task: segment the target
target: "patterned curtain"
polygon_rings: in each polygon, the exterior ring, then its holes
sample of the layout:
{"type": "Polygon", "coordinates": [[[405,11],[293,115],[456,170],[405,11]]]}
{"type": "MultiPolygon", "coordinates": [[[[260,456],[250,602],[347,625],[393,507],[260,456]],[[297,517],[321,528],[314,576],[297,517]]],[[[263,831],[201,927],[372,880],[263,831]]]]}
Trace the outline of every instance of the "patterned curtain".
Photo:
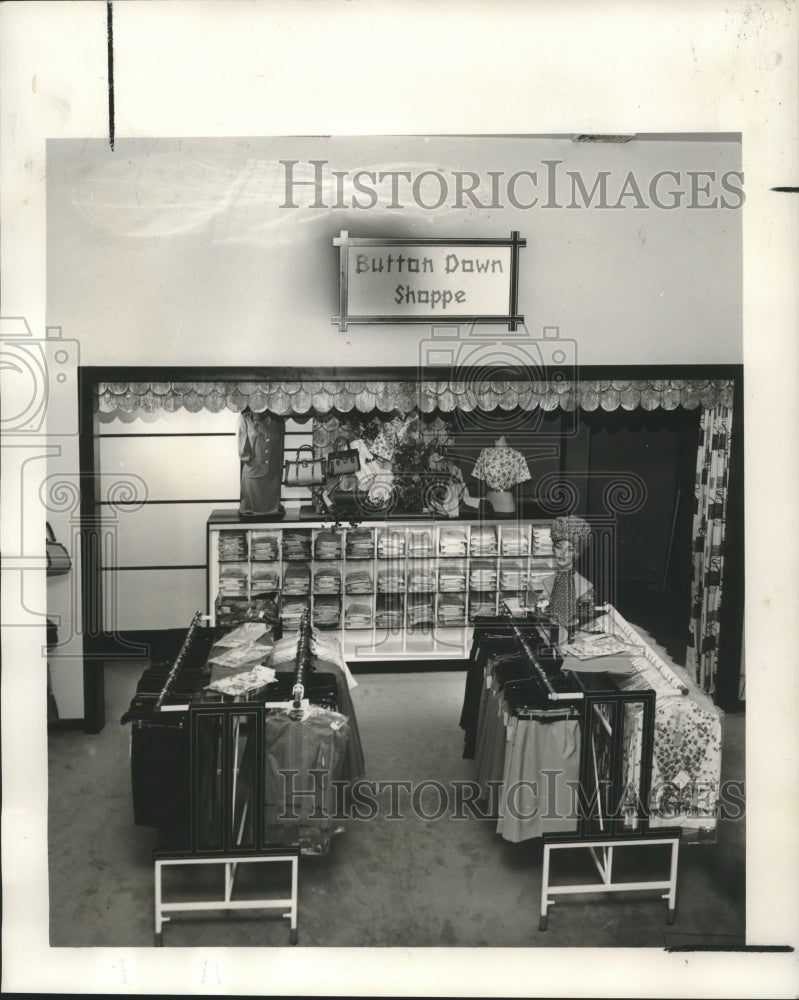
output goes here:
{"type": "Polygon", "coordinates": [[[732,416],[732,406],[728,405],[702,410],[695,490],[696,501],[693,525],[693,568],[692,605],[688,651],[688,667],[693,669],[697,683],[710,695],[715,694],[718,663],[719,615],[722,600],[725,526],[732,416]]]}

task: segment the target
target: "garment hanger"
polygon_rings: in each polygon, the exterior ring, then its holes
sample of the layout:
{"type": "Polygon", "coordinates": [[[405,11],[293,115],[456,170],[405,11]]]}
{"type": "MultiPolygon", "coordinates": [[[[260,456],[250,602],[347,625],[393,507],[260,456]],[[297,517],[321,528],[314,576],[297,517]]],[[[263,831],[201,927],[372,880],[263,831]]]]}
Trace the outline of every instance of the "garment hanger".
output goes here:
{"type": "Polygon", "coordinates": [[[579,717],[578,713],[574,711],[571,707],[567,709],[543,709],[532,706],[519,706],[517,707],[509,706],[511,714],[520,719],[531,720],[535,720],[541,724],[545,724],[579,717]]]}

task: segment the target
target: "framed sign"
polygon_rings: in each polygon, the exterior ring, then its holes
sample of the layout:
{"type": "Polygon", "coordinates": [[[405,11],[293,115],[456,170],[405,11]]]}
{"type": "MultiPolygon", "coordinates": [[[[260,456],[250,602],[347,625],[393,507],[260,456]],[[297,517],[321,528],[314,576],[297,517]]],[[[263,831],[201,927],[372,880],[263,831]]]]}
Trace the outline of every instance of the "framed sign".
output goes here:
{"type": "Polygon", "coordinates": [[[505,324],[514,332],[524,319],[517,312],[518,252],[527,243],[515,231],[507,238],[460,239],[356,238],[343,231],[332,243],[340,248],[340,312],[332,320],[344,332],[350,324],[395,324],[440,322],[445,321],[505,324]]]}

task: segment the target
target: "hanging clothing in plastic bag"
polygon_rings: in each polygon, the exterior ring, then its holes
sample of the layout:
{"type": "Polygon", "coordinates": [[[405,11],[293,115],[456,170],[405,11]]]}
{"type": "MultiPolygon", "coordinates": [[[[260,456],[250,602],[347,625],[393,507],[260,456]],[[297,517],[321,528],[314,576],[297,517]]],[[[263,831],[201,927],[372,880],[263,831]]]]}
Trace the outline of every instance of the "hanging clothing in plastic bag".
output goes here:
{"type": "Polygon", "coordinates": [[[349,724],[344,715],[312,705],[299,720],[287,712],[272,712],[267,719],[265,734],[265,827],[267,839],[271,844],[298,843],[303,854],[328,854],[332,836],[343,829],[334,782],[342,781],[346,758],[349,724]]]}

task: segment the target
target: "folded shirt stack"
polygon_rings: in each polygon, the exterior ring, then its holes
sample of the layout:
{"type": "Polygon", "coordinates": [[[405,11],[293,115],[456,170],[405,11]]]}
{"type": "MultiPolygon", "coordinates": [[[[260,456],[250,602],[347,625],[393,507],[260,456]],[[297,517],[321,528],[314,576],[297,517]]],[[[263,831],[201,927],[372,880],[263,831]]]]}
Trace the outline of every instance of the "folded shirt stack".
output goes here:
{"type": "Polygon", "coordinates": [[[345,590],[347,594],[370,593],[373,591],[373,579],[371,570],[365,568],[348,570],[345,580],[345,590]]]}
{"type": "Polygon", "coordinates": [[[248,588],[247,576],[225,576],[220,578],[219,583],[219,592],[226,596],[241,596],[246,595],[248,588]]]}
{"type": "Polygon", "coordinates": [[[529,554],[529,545],[525,529],[520,527],[507,527],[503,526],[501,530],[501,540],[500,547],[502,556],[523,556],[529,554]]]}
{"type": "Polygon", "coordinates": [[[283,554],[285,559],[292,560],[310,559],[311,555],[311,539],[309,535],[297,532],[289,531],[283,532],[283,554]]]}
{"type": "Polygon", "coordinates": [[[374,553],[374,532],[370,529],[352,529],[347,531],[346,540],[346,553],[348,558],[362,558],[369,559],[373,557],[374,553]]]}
{"type": "Polygon", "coordinates": [[[378,539],[378,556],[382,558],[388,558],[404,556],[405,550],[405,536],[403,531],[390,531],[386,529],[380,532],[378,539]]]}
{"type": "Polygon", "coordinates": [[[488,526],[472,527],[470,542],[470,550],[472,555],[481,556],[497,555],[497,546],[496,531],[494,527],[488,526]]]}
{"type": "Polygon", "coordinates": [[[371,627],[372,621],[372,609],[368,604],[360,603],[353,603],[348,605],[345,611],[345,628],[367,628],[371,627]]]}
{"type": "Polygon", "coordinates": [[[317,568],[314,574],[314,594],[339,594],[341,590],[341,576],[339,566],[330,566],[332,567],[317,568]]]}
{"type": "Polygon", "coordinates": [[[260,665],[256,665],[250,670],[215,679],[206,687],[210,690],[238,699],[244,699],[261,693],[276,677],[276,672],[271,668],[260,665]]]}
{"type": "Polygon", "coordinates": [[[527,570],[521,567],[503,566],[500,571],[500,586],[503,590],[516,591],[526,590],[528,579],[527,570]]]}
{"type": "Polygon", "coordinates": [[[246,596],[248,588],[248,564],[244,562],[232,562],[220,564],[219,575],[219,593],[225,596],[246,596]]]}
{"type": "Polygon", "coordinates": [[[443,625],[455,625],[465,623],[465,597],[453,595],[442,596],[439,598],[438,607],[438,622],[443,625]]]}
{"type": "Polygon", "coordinates": [[[276,595],[260,594],[261,593],[252,595],[247,608],[247,618],[263,622],[267,624],[275,624],[278,619],[278,605],[276,595]]]}
{"type": "Polygon", "coordinates": [[[462,528],[442,528],[439,537],[439,553],[443,556],[465,556],[467,553],[467,539],[466,530],[462,528]]]}
{"type": "Polygon", "coordinates": [[[270,652],[270,648],[256,643],[223,648],[216,646],[212,649],[207,661],[208,665],[216,669],[211,671],[214,676],[221,677],[236,671],[245,669],[261,663],[267,658],[270,652]]]}
{"type": "Polygon", "coordinates": [[[279,569],[275,566],[254,562],[251,567],[252,589],[261,592],[274,591],[280,589],[280,578],[279,569]]]}
{"type": "Polygon", "coordinates": [[[248,603],[246,598],[228,597],[220,593],[215,602],[215,619],[218,626],[228,626],[240,623],[246,620],[248,611],[248,603]]]}
{"type": "Polygon", "coordinates": [[[317,534],[315,539],[314,546],[315,558],[321,560],[331,560],[340,558],[342,549],[341,542],[341,537],[338,533],[331,531],[325,531],[317,534]]]}
{"type": "Polygon", "coordinates": [[[409,599],[407,610],[407,623],[409,627],[417,627],[425,625],[432,625],[434,621],[432,602],[430,599],[422,599],[418,598],[413,599],[409,599]]]}
{"type": "Polygon", "coordinates": [[[253,531],[251,535],[251,555],[254,560],[260,560],[273,561],[278,559],[279,553],[279,538],[277,532],[265,531],[253,531]]]}
{"type": "Polygon", "coordinates": [[[247,558],[246,535],[240,531],[223,531],[219,532],[218,544],[219,560],[241,560],[247,558]]]}
{"type": "Polygon", "coordinates": [[[378,571],[378,591],[386,593],[395,593],[404,591],[405,587],[405,583],[404,572],[402,568],[389,565],[385,568],[378,571]]]}
{"type": "Polygon", "coordinates": [[[409,556],[416,557],[428,557],[432,555],[433,549],[432,533],[428,530],[410,530],[408,534],[407,549],[409,556]]]}
{"type": "Polygon", "coordinates": [[[314,599],[313,614],[313,624],[318,627],[330,628],[339,626],[341,610],[339,597],[329,596],[322,596],[314,599]]]}
{"type": "Polygon", "coordinates": [[[538,556],[552,556],[553,552],[551,536],[549,528],[542,528],[534,527],[532,531],[532,554],[538,556]]]}
{"type": "Polygon", "coordinates": [[[466,576],[465,569],[460,567],[441,566],[439,569],[439,582],[438,586],[440,592],[464,592],[466,588],[466,576]]]}
{"type": "Polygon", "coordinates": [[[487,565],[473,564],[470,571],[469,584],[471,590],[482,591],[487,591],[496,589],[497,581],[497,572],[495,567],[491,565],[487,565]]]}
{"type": "Polygon", "coordinates": [[[410,570],[408,577],[408,591],[418,593],[428,593],[435,590],[435,582],[434,571],[428,567],[418,567],[410,570]]]}
{"type": "Polygon", "coordinates": [[[308,605],[307,599],[296,597],[284,596],[282,604],[281,619],[284,628],[290,629],[294,629],[298,628],[303,614],[308,605]]]}
{"type": "Polygon", "coordinates": [[[401,595],[385,595],[379,597],[375,616],[375,623],[377,627],[384,628],[398,629],[403,626],[404,612],[404,603],[401,595]]]}
{"type": "Polygon", "coordinates": [[[478,594],[470,594],[469,616],[471,620],[478,616],[492,616],[496,613],[494,600],[492,595],[478,594]]]}
{"type": "Polygon", "coordinates": [[[307,565],[288,566],[285,568],[283,582],[283,593],[289,595],[307,595],[310,591],[310,571],[307,565]]]}

